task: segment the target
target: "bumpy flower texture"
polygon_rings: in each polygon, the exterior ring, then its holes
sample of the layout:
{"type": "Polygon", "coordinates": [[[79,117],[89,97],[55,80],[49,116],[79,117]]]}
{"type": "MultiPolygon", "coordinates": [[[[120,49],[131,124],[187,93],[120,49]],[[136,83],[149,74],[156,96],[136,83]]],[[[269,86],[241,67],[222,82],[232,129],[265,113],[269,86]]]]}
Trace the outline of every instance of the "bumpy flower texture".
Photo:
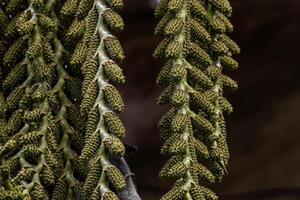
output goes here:
{"type": "Polygon", "coordinates": [[[154,56],[166,62],[157,78],[157,83],[165,87],[158,100],[158,104],[162,105],[169,104],[172,108],[160,119],[159,126],[163,145],[160,152],[170,158],[161,169],[160,174],[161,179],[169,179],[175,182],[171,189],[160,200],[179,200],[183,199],[196,200],[214,200],[218,199],[217,195],[206,186],[221,180],[226,172],[229,156],[226,140],[226,131],[224,115],[233,111],[232,106],[223,95],[223,90],[237,90],[237,82],[222,73],[225,71],[234,70],[239,66],[232,56],[240,53],[238,45],[226,34],[233,31],[233,26],[229,20],[232,13],[232,8],[228,0],[161,0],[156,9],[155,15],[159,20],[155,33],[162,36],[162,40],[155,51],[154,56]]]}
{"type": "Polygon", "coordinates": [[[86,199],[97,200],[119,200],[117,194],[127,186],[123,174],[109,161],[109,156],[123,157],[125,149],[121,140],[125,135],[125,129],[118,115],[125,107],[120,94],[113,84],[124,83],[125,78],[118,64],[125,57],[120,43],[113,33],[123,30],[124,25],[123,20],[117,12],[124,6],[122,0],[2,0],[0,6],[0,84],[0,200],[42,200],[86,199]]]}

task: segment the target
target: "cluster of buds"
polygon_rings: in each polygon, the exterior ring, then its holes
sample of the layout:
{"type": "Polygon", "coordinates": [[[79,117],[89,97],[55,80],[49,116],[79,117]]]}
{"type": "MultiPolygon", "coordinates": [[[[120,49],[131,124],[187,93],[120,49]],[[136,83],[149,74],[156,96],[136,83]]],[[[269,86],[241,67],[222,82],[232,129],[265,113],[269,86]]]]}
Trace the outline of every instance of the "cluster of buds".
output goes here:
{"type": "Polygon", "coordinates": [[[232,112],[233,108],[223,95],[223,89],[237,90],[237,83],[229,77],[223,74],[223,68],[235,69],[239,66],[232,56],[239,53],[240,49],[235,42],[225,34],[231,32],[233,27],[228,18],[232,14],[232,9],[228,0],[161,0],[156,9],[156,16],[160,20],[154,32],[164,37],[155,51],[154,56],[163,60],[165,64],[157,78],[157,83],[166,87],[158,99],[158,105],[170,104],[171,108],[162,118],[159,124],[163,145],[160,153],[171,157],[160,171],[161,178],[174,180],[176,184],[160,199],[164,200],[199,199],[213,200],[218,199],[215,193],[202,185],[204,183],[213,183],[221,180],[226,171],[229,155],[226,139],[226,129],[223,114],[232,112]]]}

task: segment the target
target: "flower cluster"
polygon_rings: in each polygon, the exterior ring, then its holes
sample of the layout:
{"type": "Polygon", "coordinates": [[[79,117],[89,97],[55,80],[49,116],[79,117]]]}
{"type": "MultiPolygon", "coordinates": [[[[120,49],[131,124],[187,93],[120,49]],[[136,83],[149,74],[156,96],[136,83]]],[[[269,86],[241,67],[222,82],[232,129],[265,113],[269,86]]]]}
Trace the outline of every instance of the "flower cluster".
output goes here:
{"type": "Polygon", "coordinates": [[[159,173],[161,178],[174,180],[176,184],[160,199],[164,200],[199,199],[213,200],[218,199],[215,193],[202,185],[206,183],[214,183],[221,180],[226,171],[229,155],[226,139],[226,129],[223,114],[233,112],[233,107],[223,95],[224,89],[237,90],[237,83],[229,77],[223,74],[223,69],[233,70],[237,68],[238,64],[232,57],[241,51],[235,42],[226,35],[234,28],[228,18],[232,15],[232,9],[228,0],[161,0],[156,9],[156,17],[160,20],[154,33],[164,36],[162,40],[155,51],[154,56],[166,62],[157,78],[157,83],[166,86],[158,100],[158,104],[163,105],[168,104],[172,107],[162,118],[159,124],[163,145],[161,149],[161,153],[170,157],[159,173]]]}
{"type": "Polygon", "coordinates": [[[124,104],[118,91],[112,84],[124,83],[125,78],[118,64],[125,57],[119,40],[111,33],[121,31],[124,26],[123,20],[117,12],[124,6],[122,0],[7,0],[0,4],[0,65],[1,69],[0,106],[0,122],[1,126],[0,135],[0,199],[53,200],[71,199],[118,200],[117,194],[126,188],[125,177],[110,160],[110,156],[123,157],[125,153],[125,148],[121,140],[125,135],[125,129],[118,115],[124,108],[124,104]]]}

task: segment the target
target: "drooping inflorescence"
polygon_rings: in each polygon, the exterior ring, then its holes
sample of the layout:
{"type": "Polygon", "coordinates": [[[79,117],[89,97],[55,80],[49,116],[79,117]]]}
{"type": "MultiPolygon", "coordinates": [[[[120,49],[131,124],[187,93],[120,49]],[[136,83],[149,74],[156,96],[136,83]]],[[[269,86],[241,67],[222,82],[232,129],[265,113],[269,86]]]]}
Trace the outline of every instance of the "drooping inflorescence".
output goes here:
{"type": "Polygon", "coordinates": [[[110,32],[123,30],[124,22],[117,12],[123,5],[123,1],[53,0],[31,0],[27,1],[9,0],[0,5],[0,26],[1,30],[0,37],[1,79],[0,100],[1,124],[2,128],[0,134],[0,199],[49,199],[53,200],[74,199],[119,199],[117,193],[125,189],[126,185],[125,178],[118,168],[110,162],[110,157],[122,157],[126,151],[121,140],[125,135],[125,129],[117,113],[124,109],[124,104],[118,91],[112,84],[123,83],[125,78],[118,64],[124,57],[123,49],[117,39],[110,32]]]}
{"type": "Polygon", "coordinates": [[[162,118],[159,124],[163,145],[161,149],[162,154],[171,157],[162,168],[160,172],[161,178],[174,180],[176,184],[160,199],[165,200],[195,199],[206,199],[213,200],[218,199],[215,193],[202,185],[206,183],[214,183],[221,180],[226,171],[229,155],[226,139],[226,129],[223,114],[232,112],[232,106],[223,95],[223,89],[237,90],[237,83],[229,77],[222,74],[224,69],[232,70],[238,68],[238,63],[231,57],[240,52],[239,46],[225,34],[232,31],[233,27],[228,18],[232,14],[232,9],[228,0],[162,0],[157,7],[155,14],[160,20],[154,32],[164,37],[155,51],[154,56],[166,61],[157,79],[158,84],[166,86],[158,100],[160,105],[170,104],[171,108],[162,118]]]}
{"type": "Polygon", "coordinates": [[[60,137],[60,132],[56,125],[55,120],[57,100],[55,92],[52,89],[57,80],[56,63],[54,56],[54,49],[51,45],[53,42],[53,35],[57,27],[54,19],[52,15],[52,7],[43,1],[32,0],[30,1],[19,1],[11,0],[2,5],[3,13],[6,15],[8,23],[4,26],[2,38],[4,43],[7,48],[2,58],[2,66],[3,78],[1,89],[5,101],[0,103],[4,106],[2,115],[4,116],[4,127],[1,131],[1,140],[2,146],[0,150],[0,162],[1,186],[0,199],[50,199],[49,192],[53,187],[61,169],[60,166],[60,157],[58,153],[58,141],[60,137]],[[49,49],[44,49],[47,44],[49,49]]]}
{"type": "Polygon", "coordinates": [[[79,23],[84,18],[86,22],[86,30],[81,41],[78,43],[70,60],[70,64],[76,66],[80,66],[83,78],[82,89],[83,98],[80,107],[81,113],[87,118],[87,122],[85,136],[86,141],[79,158],[80,162],[88,167],[87,177],[84,182],[83,189],[84,198],[96,200],[112,200],[119,199],[116,193],[124,190],[126,186],[126,182],[124,177],[117,167],[110,162],[110,156],[121,157],[125,155],[125,148],[121,140],[125,135],[125,129],[117,113],[122,112],[124,108],[124,104],[120,94],[113,84],[124,83],[125,79],[121,69],[118,64],[124,59],[124,53],[120,43],[113,33],[120,31],[124,28],[124,23],[117,11],[123,7],[123,0],[102,0],[86,1],[82,0],[79,4],[75,20],[79,23]]]}
{"type": "MultiPolygon", "coordinates": [[[[125,78],[119,65],[124,58],[124,53],[121,44],[114,34],[124,29],[124,23],[118,12],[123,6],[123,0],[4,0],[0,5],[0,142],[0,199],[53,200],[75,199],[92,200],[119,200],[126,191],[131,174],[123,171],[117,163],[124,163],[125,148],[122,140],[125,135],[125,129],[118,114],[124,110],[124,103],[120,94],[115,85],[125,83],[125,78]]],[[[237,90],[237,83],[228,76],[222,74],[224,70],[235,70],[239,65],[232,57],[240,52],[239,46],[226,35],[234,29],[230,21],[232,10],[229,0],[161,0],[156,10],[156,15],[160,20],[155,32],[164,37],[155,52],[155,56],[166,62],[156,82],[166,87],[158,99],[159,104],[168,104],[172,107],[162,118],[159,124],[163,145],[160,152],[170,157],[159,174],[164,179],[173,179],[175,183],[169,192],[163,196],[161,200],[182,199],[217,199],[217,195],[202,184],[220,181],[226,172],[229,156],[226,140],[226,129],[223,114],[233,112],[233,107],[223,95],[224,89],[237,90]]]]}

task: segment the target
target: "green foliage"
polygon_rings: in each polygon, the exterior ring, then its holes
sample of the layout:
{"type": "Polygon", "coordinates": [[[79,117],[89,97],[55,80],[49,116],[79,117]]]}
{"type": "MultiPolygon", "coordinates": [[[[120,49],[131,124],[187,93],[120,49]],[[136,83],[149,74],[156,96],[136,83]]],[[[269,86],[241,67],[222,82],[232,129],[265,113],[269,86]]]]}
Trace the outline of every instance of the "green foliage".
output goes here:
{"type": "Polygon", "coordinates": [[[227,0],[161,0],[154,15],[160,20],[154,32],[164,37],[154,53],[155,58],[163,59],[166,63],[157,78],[157,83],[166,87],[158,99],[160,105],[171,104],[171,110],[164,115],[159,123],[163,145],[160,152],[171,157],[162,168],[160,172],[160,178],[174,180],[176,184],[160,199],[164,200],[185,199],[219,199],[216,195],[201,184],[207,183],[213,183],[220,180],[225,173],[229,157],[226,141],[226,131],[223,113],[232,113],[233,107],[223,95],[224,89],[236,90],[238,86],[236,82],[229,77],[222,74],[223,67],[232,70],[237,69],[238,63],[230,56],[239,54],[240,50],[237,44],[225,34],[232,31],[233,27],[228,18],[232,12],[232,8],[227,0]]]}

